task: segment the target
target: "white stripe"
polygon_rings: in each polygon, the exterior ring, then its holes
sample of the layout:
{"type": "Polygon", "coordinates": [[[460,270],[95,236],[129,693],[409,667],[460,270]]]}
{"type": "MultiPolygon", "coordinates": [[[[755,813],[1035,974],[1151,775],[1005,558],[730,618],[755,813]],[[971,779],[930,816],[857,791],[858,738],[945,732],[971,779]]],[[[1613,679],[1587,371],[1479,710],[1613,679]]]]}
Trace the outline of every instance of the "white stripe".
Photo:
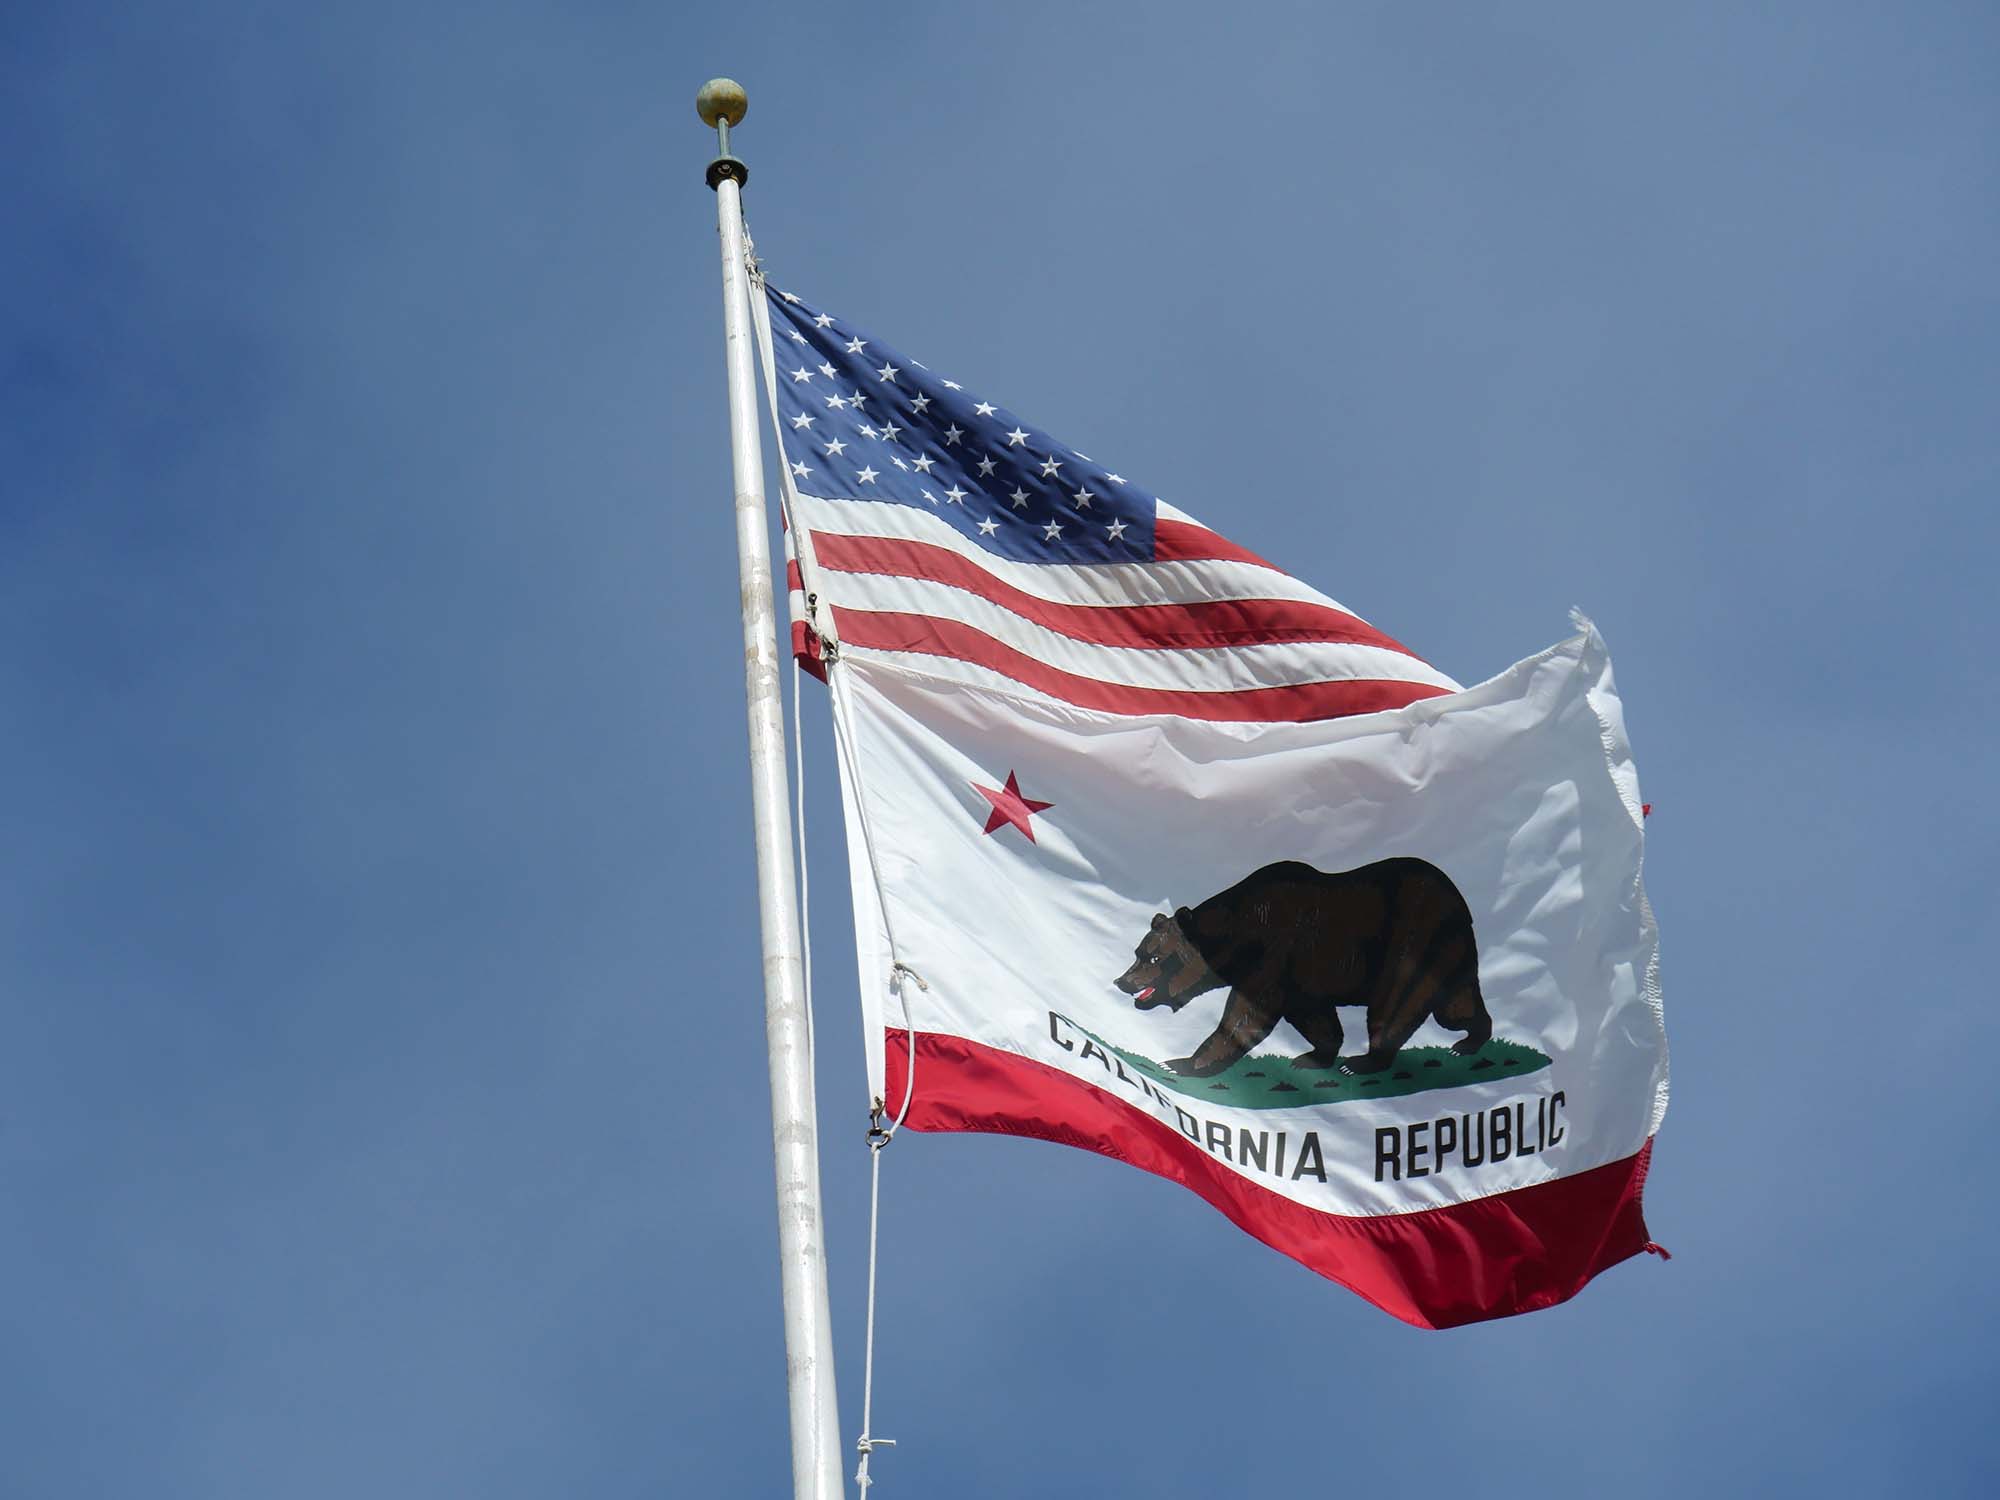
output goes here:
{"type": "Polygon", "coordinates": [[[789,524],[782,532],[784,554],[787,565],[787,593],[788,615],[790,623],[807,623],[810,627],[810,618],[806,607],[804,589],[790,585],[789,581],[793,566],[799,563],[794,541],[795,529],[789,524]]]}
{"type": "MultiPolygon", "coordinates": [[[[981,664],[924,653],[844,646],[843,650],[850,661],[865,662],[871,670],[887,670],[961,684],[1061,708],[1066,712],[1087,714],[1123,722],[1189,723],[1188,715],[1167,712],[1134,714],[1101,708],[1087,708],[1034,687],[981,664]]],[[[1272,723],[1292,723],[1301,721],[1261,719],[1203,719],[1193,721],[1234,734],[1249,734],[1268,729],[1272,723]]]]}
{"type": "MultiPolygon", "coordinates": [[[[1221,600],[1274,599],[1319,604],[1352,615],[1352,611],[1295,578],[1274,569],[1227,561],[1045,565],[1015,562],[978,546],[945,522],[913,507],[875,502],[844,502],[799,494],[797,523],[823,533],[918,541],[950,550],[1006,583],[1050,602],[1101,605],[1177,605],[1221,600]]],[[[1004,503],[993,513],[1005,516],[1004,503]]]]}
{"type": "Polygon", "coordinates": [[[865,662],[871,670],[892,669],[896,672],[968,685],[1070,711],[1087,713],[1113,720],[1161,718],[1179,720],[1179,714],[1129,715],[1103,709],[1086,709],[1010,677],[994,669],[955,658],[916,653],[843,646],[848,660],[865,662]]]}
{"type": "Polygon", "coordinates": [[[891,669],[900,673],[943,680],[982,688],[998,693],[1111,719],[1154,718],[1179,719],[1178,715],[1125,715],[1102,709],[1085,709],[980,664],[918,652],[886,651],[874,648],[842,646],[845,659],[866,662],[871,670],[891,669]]]}
{"type": "Polygon", "coordinates": [[[1133,688],[1211,692],[1294,686],[1327,681],[1378,680],[1412,682],[1456,691],[1457,684],[1412,656],[1376,646],[1317,642],[1281,642],[1203,648],[1161,649],[1103,645],[1080,641],[1025,619],[988,600],[951,585],[897,576],[850,574],[827,571],[822,576],[833,606],[904,612],[961,622],[1057,669],[1082,677],[1133,688]]]}

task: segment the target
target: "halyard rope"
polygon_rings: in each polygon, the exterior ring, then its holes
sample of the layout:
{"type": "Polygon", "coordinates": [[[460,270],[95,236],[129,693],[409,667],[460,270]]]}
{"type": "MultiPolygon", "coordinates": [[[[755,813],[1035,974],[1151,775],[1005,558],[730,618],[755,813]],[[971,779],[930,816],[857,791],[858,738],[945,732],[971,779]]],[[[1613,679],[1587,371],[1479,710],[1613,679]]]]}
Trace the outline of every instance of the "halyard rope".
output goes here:
{"type": "MultiPolygon", "coordinates": [[[[869,1469],[875,1449],[895,1446],[894,1440],[872,1435],[872,1399],[879,1246],[880,1169],[882,1153],[907,1116],[913,1095],[916,1063],[915,1030],[905,987],[911,981],[926,992],[930,986],[916,970],[899,959],[869,822],[865,815],[858,819],[892,963],[890,981],[903,1005],[906,1034],[906,1089],[897,1114],[885,1124],[885,1100],[873,1100],[867,1136],[871,1173],[864,1363],[864,1396],[861,1429],[857,1442],[859,1461],[855,1477],[863,1500],[874,1481],[869,1469]]],[[[858,800],[865,802],[846,711],[844,664],[828,663],[828,682],[832,697],[836,744],[858,800]]]]}
{"type": "Polygon", "coordinates": [[[799,882],[802,986],[807,1026],[807,1066],[808,1092],[815,1137],[819,1134],[816,1095],[816,1041],[813,1001],[809,874],[810,865],[806,847],[806,797],[800,690],[800,680],[804,671],[794,661],[792,703],[793,746],[796,778],[796,818],[797,878],[799,882]]]}
{"type": "MultiPolygon", "coordinates": [[[[906,1036],[906,1088],[902,1103],[886,1131],[891,1138],[907,1115],[914,1089],[915,1058],[915,1029],[904,984],[907,978],[915,981],[920,990],[929,991],[929,985],[915,969],[901,961],[872,836],[872,828],[865,814],[858,819],[880,916],[891,959],[890,982],[902,1005],[906,1036]]],[[[836,745],[858,800],[865,809],[866,798],[853,745],[844,685],[844,663],[829,662],[827,679],[832,699],[836,745]]],[[[876,1100],[877,1112],[885,1101],[876,1100]]]]}
{"type": "Polygon", "coordinates": [[[870,1463],[875,1448],[896,1446],[894,1440],[874,1437],[872,1433],[872,1399],[877,1278],[877,1257],[881,1156],[892,1132],[883,1130],[880,1123],[882,1111],[879,1106],[872,1111],[868,1142],[870,1152],[871,1176],[864,1366],[864,1395],[860,1434],[857,1440],[857,1450],[860,1456],[855,1476],[859,1492],[864,1500],[871,1485],[870,1463]]]}

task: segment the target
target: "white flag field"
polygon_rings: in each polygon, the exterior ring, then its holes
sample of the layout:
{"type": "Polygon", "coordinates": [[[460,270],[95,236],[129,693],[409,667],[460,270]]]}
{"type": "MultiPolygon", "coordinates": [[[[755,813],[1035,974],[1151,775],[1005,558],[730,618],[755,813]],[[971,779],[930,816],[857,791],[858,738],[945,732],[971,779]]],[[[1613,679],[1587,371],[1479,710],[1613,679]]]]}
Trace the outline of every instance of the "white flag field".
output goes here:
{"type": "Polygon", "coordinates": [[[850,649],[832,674],[872,1094],[918,1129],[1006,1131],[1082,1146],[1183,1182],[1257,1237],[1409,1322],[1438,1328],[1564,1301],[1601,1269],[1650,1248],[1639,1197],[1668,1092],[1655,927],[1642,885],[1643,808],[1605,643],[1579,615],[1575,635],[1479,685],[1393,709],[1306,722],[1216,722],[1169,714],[1106,712],[923,670],[922,658],[850,649]]]}

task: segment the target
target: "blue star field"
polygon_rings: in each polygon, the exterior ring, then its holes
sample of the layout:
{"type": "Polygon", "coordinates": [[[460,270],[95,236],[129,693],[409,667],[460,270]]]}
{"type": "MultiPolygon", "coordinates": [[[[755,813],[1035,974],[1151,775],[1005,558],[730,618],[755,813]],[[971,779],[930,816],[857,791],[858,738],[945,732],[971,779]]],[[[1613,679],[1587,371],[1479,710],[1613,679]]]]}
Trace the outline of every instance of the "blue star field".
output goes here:
{"type": "Polygon", "coordinates": [[[807,496],[908,506],[930,512],[985,550],[1022,562],[1066,564],[1152,560],[1156,497],[993,404],[968,395],[962,387],[792,294],[768,287],[784,454],[793,487],[807,496]]]}

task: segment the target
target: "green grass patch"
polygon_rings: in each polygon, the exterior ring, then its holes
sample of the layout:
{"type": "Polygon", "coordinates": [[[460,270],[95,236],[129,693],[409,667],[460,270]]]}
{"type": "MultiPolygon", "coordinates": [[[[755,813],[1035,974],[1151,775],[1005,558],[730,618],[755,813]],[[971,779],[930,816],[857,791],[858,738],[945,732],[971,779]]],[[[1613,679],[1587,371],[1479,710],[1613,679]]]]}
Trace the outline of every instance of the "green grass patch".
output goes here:
{"type": "Polygon", "coordinates": [[[1404,1047],[1389,1067],[1376,1074],[1350,1075],[1336,1068],[1314,1069],[1298,1067],[1294,1058],[1272,1053],[1252,1054],[1212,1077],[1198,1078],[1174,1074],[1158,1062],[1116,1047],[1082,1027],[1075,1028],[1165,1089],[1197,1099],[1251,1109],[1289,1108],[1393,1097],[1524,1076],[1550,1066],[1550,1058],[1529,1046],[1494,1037],[1474,1055],[1462,1056],[1445,1046],[1404,1047]]]}

